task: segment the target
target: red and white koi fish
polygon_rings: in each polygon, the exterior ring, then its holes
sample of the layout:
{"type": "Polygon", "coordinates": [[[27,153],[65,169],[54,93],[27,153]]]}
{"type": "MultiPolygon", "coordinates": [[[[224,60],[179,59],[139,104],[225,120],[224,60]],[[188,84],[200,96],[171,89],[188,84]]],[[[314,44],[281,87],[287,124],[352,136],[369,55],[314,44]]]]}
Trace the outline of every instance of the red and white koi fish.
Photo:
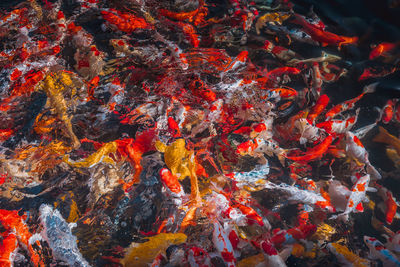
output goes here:
{"type": "Polygon", "coordinates": [[[290,60],[289,61],[288,63],[292,62],[292,60],[294,61],[298,60],[294,58],[298,55],[294,52],[294,51],[281,46],[274,45],[273,43],[267,40],[266,40],[263,47],[265,50],[271,53],[276,57],[281,60],[286,61],[290,60]]]}
{"type": "Polygon", "coordinates": [[[255,222],[259,224],[260,226],[264,226],[263,218],[252,208],[241,204],[239,203],[236,204],[231,207],[236,208],[242,212],[246,217],[248,221],[248,225],[249,223],[250,225],[255,222]]]}
{"type": "Polygon", "coordinates": [[[236,257],[235,259],[233,248],[231,243],[225,231],[219,222],[215,220],[213,224],[214,225],[213,236],[212,240],[215,247],[224,261],[225,263],[228,267],[232,267],[236,266],[236,257]]]}
{"type": "Polygon", "coordinates": [[[268,99],[277,99],[278,101],[282,99],[290,99],[295,97],[299,94],[298,93],[295,89],[289,88],[274,88],[276,89],[272,89],[268,90],[268,99]]]}
{"type": "Polygon", "coordinates": [[[375,92],[375,88],[377,84],[378,83],[374,83],[369,85],[365,87],[362,93],[358,96],[352,99],[346,101],[342,103],[335,106],[329,110],[328,111],[325,115],[326,119],[330,119],[342,113],[343,112],[348,110],[354,108],[355,104],[366,94],[375,92]]]}
{"type": "Polygon", "coordinates": [[[350,130],[354,125],[357,121],[359,110],[357,110],[355,115],[345,120],[331,120],[323,122],[316,124],[316,127],[323,129],[328,133],[331,134],[342,134],[350,130]]]}
{"type": "Polygon", "coordinates": [[[326,31],[323,30],[310,23],[303,17],[297,14],[295,14],[295,19],[292,21],[302,26],[305,32],[311,36],[313,40],[320,42],[322,46],[334,45],[340,47],[345,44],[352,44],[357,42],[358,41],[358,37],[352,37],[340,36],[330,32],[326,31]]]}
{"type": "Polygon", "coordinates": [[[366,175],[358,179],[358,181],[353,185],[350,196],[349,196],[346,207],[343,213],[340,214],[331,218],[337,218],[335,217],[343,218],[346,222],[348,219],[348,215],[354,211],[363,212],[364,210],[362,203],[364,201],[369,200],[366,198],[366,194],[370,180],[370,175],[366,175]]]}
{"type": "Polygon", "coordinates": [[[326,198],[317,192],[310,190],[303,190],[295,186],[292,186],[285,184],[276,185],[272,183],[267,183],[264,188],[271,189],[276,189],[284,192],[289,195],[287,199],[290,202],[299,202],[304,204],[313,205],[317,206],[329,212],[334,212],[335,208],[329,203],[326,198]]]}
{"type": "Polygon", "coordinates": [[[400,262],[395,255],[386,248],[380,241],[375,238],[367,236],[364,236],[364,241],[370,251],[370,257],[374,259],[378,259],[382,261],[384,267],[385,266],[394,267],[398,267],[400,266],[400,262]]]}
{"type": "Polygon", "coordinates": [[[351,194],[351,191],[339,181],[337,180],[330,180],[329,182],[329,186],[328,190],[332,205],[335,207],[336,211],[345,211],[347,204],[347,202],[351,194]]]}
{"type": "Polygon", "coordinates": [[[243,51],[239,53],[234,60],[232,60],[230,64],[227,66],[223,72],[223,73],[227,72],[231,70],[235,70],[239,67],[244,65],[248,59],[248,51],[243,51]]]}
{"type": "Polygon", "coordinates": [[[344,140],[345,140],[345,150],[347,154],[347,155],[361,163],[366,165],[368,174],[370,174],[372,178],[377,179],[381,179],[381,176],[377,170],[373,167],[369,161],[369,157],[367,151],[360,140],[352,132],[348,131],[349,132],[346,132],[344,140]]]}

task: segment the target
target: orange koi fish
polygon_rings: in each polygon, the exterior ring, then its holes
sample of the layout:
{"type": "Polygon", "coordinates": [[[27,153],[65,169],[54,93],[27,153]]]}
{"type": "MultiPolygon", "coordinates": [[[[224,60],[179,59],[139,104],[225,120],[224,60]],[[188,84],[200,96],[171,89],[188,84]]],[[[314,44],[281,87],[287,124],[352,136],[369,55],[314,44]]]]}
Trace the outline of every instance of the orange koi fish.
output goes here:
{"type": "Polygon", "coordinates": [[[183,192],[182,186],[181,185],[178,180],[178,178],[171,173],[167,168],[164,168],[160,170],[160,177],[162,181],[166,186],[166,187],[174,193],[178,194],[183,192]]]}
{"type": "Polygon", "coordinates": [[[253,221],[257,222],[260,226],[264,226],[263,218],[252,208],[241,204],[239,203],[236,204],[231,207],[239,209],[246,217],[249,221],[250,225],[252,221],[253,221]]]}
{"type": "Polygon", "coordinates": [[[294,14],[295,18],[293,22],[302,26],[304,31],[311,36],[313,40],[320,42],[323,46],[333,45],[341,47],[342,45],[347,44],[352,44],[357,42],[358,41],[358,37],[349,37],[337,35],[333,33],[325,31],[319,28],[308,22],[301,16],[297,14],[294,14]]]}
{"type": "Polygon", "coordinates": [[[396,214],[397,209],[397,205],[396,200],[393,195],[391,191],[390,191],[386,188],[382,186],[379,186],[378,192],[379,196],[381,196],[385,203],[385,217],[386,223],[391,224],[392,224],[394,218],[396,214]]]}
{"type": "Polygon", "coordinates": [[[155,135],[155,129],[151,129],[136,136],[136,139],[128,138],[129,139],[118,140],[114,141],[117,143],[117,150],[123,157],[127,157],[134,168],[135,172],[133,179],[131,183],[126,185],[128,187],[132,184],[139,181],[140,174],[143,168],[140,162],[143,154],[144,153],[153,149],[154,149],[153,139],[155,135]]]}
{"type": "Polygon", "coordinates": [[[354,124],[356,123],[357,119],[358,111],[357,114],[345,120],[332,120],[323,122],[316,124],[316,127],[319,128],[323,129],[330,134],[342,134],[351,129],[354,124]]]}
{"type": "Polygon", "coordinates": [[[374,142],[377,142],[386,144],[392,147],[396,150],[397,154],[400,155],[400,140],[394,136],[390,134],[387,130],[382,127],[379,127],[379,132],[373,139],[374,142]]]}
{"type": "Polygon", "coordinates": [[[11,258],[12,254],[17,247],[19,242],[23,244],[28,250],[30,254],[31,259],[35,266],[42,266],[43,263],[41,262],[40,257],[35,251],[31,245],[29,238],[30,239],[32,235],[29,231],[28,227],[25,223],[23,217],[18,215],[18,211],[0,210],[0,222],[6,230],[6,231],[1,234],[4,239],[0,243],[0,266],[12,266],[11,258]],[[10,263],[10,265],[2,265],[5,263],[10,263]]]}
{"type": "Polygon", "coordinates": [[[392,119],[394,115],[394,106],[395,104],[393,100],[388,100],[386,104],[381,111],[381,116],[380,114],[381,120],[384,124],[388,124],[392,119]]]}
{"type": "Polygon", "coordinates": [[[309,119],[310,123],[313,123],[315,120],[322,112],[326,107],[328,104],[330,100],[328,96],[324,94],[320,96],[316,103],[311,109],[310,113],[308,114],[307,119],[308,121],[309,119]]]}
{"type": "Polygon", "coordinates": [[[103,10],[101,13],[104,19],[110,24],[115,27],[119,30],[123,32],[130,33],[138,29],[143,29],[150,28],[150,25],[142,18],[135,16],[130,13],[121,12],[117,10],[113,9],[109,9],[109,11],[103,10]]]}
{"type": "Polygon", "coordinates": [[[369,59],[372,60],[381,56],[388,52],[389,52],[395,49],[398,45],[399,44],[384,42],[378,45],[373,49],[372,50],[369,55],[369,59]]]}
{"type": "Polygon", "coordinates": [[[287,155],[286,157],[291,160],[296,161],[306,162],[318,159],[319,158],[327,151],[333,140],[333,137],[329,134],[321,143],[309,149],[305,152],[303,152],[300,150],[296,150],[291,152],[290,154],[296,154],[293,156],[287,155]]]}

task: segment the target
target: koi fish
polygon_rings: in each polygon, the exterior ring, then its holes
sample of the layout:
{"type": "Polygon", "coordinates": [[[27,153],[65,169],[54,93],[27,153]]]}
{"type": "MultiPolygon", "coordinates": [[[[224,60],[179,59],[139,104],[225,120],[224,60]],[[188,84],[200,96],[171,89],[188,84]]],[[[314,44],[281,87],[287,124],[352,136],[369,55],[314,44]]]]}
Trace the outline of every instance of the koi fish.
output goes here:
{"type": "Polygon", "coordinates": [[[326,115],[325,113],[325,118],[328,120],[342,113],[343,112],[348,110],[354,108],[355,104],[366,94],[374,92],[377,84],[375,83],[369,85],[365,87],[362,93],[358,96],[352,99],[346,101],[340,104],[334,106],[334,107],[327,111],[326,115]]]}
{"type": "Polygon", "coordinates": [[[163,183],[171,192],[178,194],[183,193],[183,189],[176,176],[175,176],[166,168],[164,168],[160,170],[160,177],[163,183]]]}
{"type": "Polygon", "coordinates": [[[329,212],[334,212],[335,208],[330,205],[329,201],[320,194],[311,190],[303,190],[297,187],[284,184],[277,185],[270,183],[265,184],[265,188],[270,189],[275,189],[284,192],[289,195],[287,199],[290,202],[298,202],[309,205],[315,205],[329,212]]]}
{"type": "Polygon", "coordinates": [[[232,60],[228,66],[227,66],[223,72],[224,73],[231,70],[235,70],[239,67],[244,65],[248,59],[248,51],[241,51],[236,57],[233,61],[232,60]]]}
{"type": "Polygon", "coordinates": [[[354,211],[363,212],[364,210],[362,203],[363,201],[367,201],[366,194],[370,180],[370,174],[369,176],[368,174],[364,176],[358,179],[358,180],[353,186],[345,209],[344,212],[336,216],[331,217],[333,218],[337,218],[335,217],[343,218],[346,222],[348,219],[348,215],[354,211]]]}
{"type": "Polygon", "coordinates": [[[268,98],[271,99],[278,99],[285,98],[285,99],[289,98],[293,98],[297,96],[298,96],[298,92],[294,89],[290,88],[274,88],[276,89],[272,89],[268,90],[268,98]]]}
{"type": "Polygon", "coordinates": [[[385,266],[396,267],[400,266],[400,262],[395,255],[388,250],[380,241],[375,238],[367,236],[364,236],[364,243],[366,244],[370,251],[370,257],[374,259],[378,259],[382,261],[384,265],[385,266]]]}
{"type": "Polygon", "coordinates": [[[298,60],[294,58],[298,55],[293,51],[291,50],[281,46],[277,46],[275,45],[271,42],[267,40],[264,43],[263,50],[264,48],[267,52],[271,53],[277,58],[284,61],[288,61],[287,63],[290,65],[295,65],[295,61],[298,60]]]}
{"type": "Polygon", "coordinates": [[[328,191],[332,204],[338,212],[339,211],[343,211],[346,209],[347,203],[348,200],[351,194],[351,191],[339,181],[337,180],[330,180],[329,182],[329,186],[328,191]]]}
{"type": "Polygon", "coordinates": [[[313,147],[308,149],[305,153],[300,150],[294,150],[290,151],[288,155],[286,155],[286,159],[287,158],[294,161],[298,161],[305,162],[312,161],[318,159],[323,156],[328,149],[331,144],[334,138],[330,135],[328,135],[322,142],[317,145],[313,147]]]}
{"type": "Polygon", "coordinates": [[[32,246],[32,243],[34,243],[34,239],[22,217],[18,215],[18,211],[12,210],[11,211],[7,210],[0,209],[0,222],[5,231],[0,234],[3,240],[0,243],[0,266],[13,266],[13,255],[14,251],[18,248],[19,243],[27,248],[34,266],[40,266],[44,263],[40,259],[39,255],[35,251],[32,246]]]}
{"type": "Polygon", "coordinates": [[[384,200],[385,204],[385,217],[386,223],[391,224],[392,224],[394,218],[396,214],[397,209],[397,205],[396,200],[393,195],[391,191],[390,191],[386,188],[382,186],[380,186],[378,190],[378,193],[380,197],[384,200]]]}
{"type": "Polygon", "coordinates": [[[397,153],[395,149],[391,148],[386,148],[386,153],[387,157],[391,160],[396,168],[400,168],[400,157],[397,153]]]}
{"type": "Polygon", "coordinates": [[[328,96],[324,94],[320,96],[315,104],[311,109],[307,117],[307,121],[308,120],[312,123],[313,123],[315,119],[319,116],[326,107],[328,104],[330,100],[328,96]]]}
{"type": "Polygon", "coordinates": [[[396,150],[397,154],[400,155],[400,140],[394,136],[390,134],[387,130],[380,126],[379,127],[379,132],[373,139],[374,142],[377,142],[386,144],[392,147],[396,150]]]}
{"type": "Polygon", "coordinates": [[[352,132],[348,131],[345,135],[345,150],[348,156],[349,156],[354,159],[359,163],[364,164],[366,165],[368,174],[369,174],[375,179],[381,179],[381,176],[377,170],[373,167],[369,161],[368,154],[367,150],[365,148],[360,140],[352,132]]]}
{"type": "Polygon", "coordinates": [[[325,31],[306,21],[306,19],[301,16],[297,14],[294,14],[295,18],[293,22],[302,26],[305,32],[311,36],[313,40],[320,42],[323,46],[333,45],[341,47],[342,45],[347,44],[353,44],[357,42],[358,41],[358,37],[349,37],[337,35],[333,33],[325,31]]]}
{"type": "Polygon", "coordinates": [[[214,226],[213,235],[212,239],[215,247],[224,261],[227,266],[230,267],[234,267],[235,265],[236,260],[231,242],[230,241],[224,230],[219,222],[215,220],[213,224],[214,226]]]}
{"type": "Polygon", "coordinates": [[[239,203],[236,204],[231,207],[239,209],[246,217],[248,220],[250,225],[253,222],[257,222],[260,226],[264,226],[263,218],[252,208],[241,204],[239,203]]]}
{"type": "Polygon", "coordinates": [[[126,33],[131,33],[136,30],[139,29],[143,29],[150,28],[150,25],[142,18],[132,15],[131,13],[121,12],[117,10],[113,9],[109,9],[101,11],[101,14],[106,21],[112,26],[117,28],[119,30],[126,33]]]}
{"type": "Polygon", "coordinates": [[[329,250],[338,260],[344,266],[365,267],[370,266],[370,264],[368,260],[361,258],[357,255],[352,252],[346,247],[337,243],[330,243],[326,246],[329,250]]]}
{"type": "Polygon", "coordinates": [[[54,209],[48,205],[42,204],[39,209],[40,215],[40,220],[44,227],[44,231],[42,233],[43,236],[48,243],[53,253],[54,258],[64,262],[71,266],[78,266],[89,267],[89,264],[81,254],[77,245],[77,238],[72,234],[71,229],[75,224],[68,224],[57,209],[54,209]]]}
{"type": "Polygon", "coordinates": [[[345,120],[331,120],[323,122],[316,124],[316,127],[319,128],[324,129],[327,133],[332,134],[342,134],[350,130],[354,125],[357,121],[359,110],[357,110],[356,115],[353,116],[345,120]]]}
{"type": "Polygon", "coordinates": [[[265,86],[266,85],[272,87],[278,86],[279,82],[282,82],[280,77],[287,75],[297,75],[301,73],[301,70],[297,68],[293,67],[281,67],[272,70],[267,73],[264,77],[257,79],[257,81],[261,86],[265,86]]]}
{"type": "Polygon", "coordinates": [[[388,100],[386,104],[382,109],[380,112],[380,119],[384,124],[388,124],[392,119],[394,115],[394,108],[395,104],[393,100],[388,100]]]}
{"type": "Polygon", "coordinates": [[[391,43],[383,42],[378,45],[371,51],[369,55],[369,59],[372,60],[384,55],[384,54],[393,50],[397,47],[397,44],[393,43],[391,43]]]}
{"type": "Polygon", "coordinates": [[[376,121],[375,123],[373,123],[369,125],[367,125],[354,131],[354,134],[358,137],[356,138],[361,139],[365,137],[369,131],[373,129],[376,125],[376,121]]]}

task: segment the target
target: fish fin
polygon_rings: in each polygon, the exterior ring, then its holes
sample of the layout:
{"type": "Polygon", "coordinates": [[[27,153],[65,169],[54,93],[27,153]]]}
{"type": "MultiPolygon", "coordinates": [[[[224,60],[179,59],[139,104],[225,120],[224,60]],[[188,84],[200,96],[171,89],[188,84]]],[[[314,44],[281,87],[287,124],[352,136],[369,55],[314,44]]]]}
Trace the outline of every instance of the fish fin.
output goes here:
{"type": "Polygon", "coordinates": [[[356,136],[360,139],[364,138],[368,132],[374,128],[376,126],[377,122],[376,122],[374,123],[373,123],[369,125],[368,125],[356,130],[355,133],[356,136]]]}
{"type": "Polygon", "coordinates": [[[367,258],[371,260],[376,260],[379,258],[373,253],[372,252],[370,248],[370,253],[369,253],[367,258]]]}
{"type": "Polygon", "coordinates": [[[369,192],[377,192],[378,190],[376,188],[372,187],[368,187],[366,191],[369,192]]]}
{"type": "Polygon", "coordinates": [[[360,202],[356,207],[355,209],[360,212],[363,212],[364,210],[363,204],[360,202]]]}
{"type": "Polygon", "coordinates": [[[376,88],[378,84],[378,82],[377,82],[370,84],[364,87],[363,92],[363,94],[371,93],[375,92],[376,88]]]}
{"type": "Polygon", "coordinates": [[[349,218],[349,214],[345,212],[341,213],[340,214],[331,216],[329,219],[340,219],[345,222],[347,222],[349,218]]]}
{"type": "Polygon", "coordinates": [[[304,145],[307,141],[307,139],[303,137],[300,137],[299,141],[301,145],[304,145]]]}
{"type": "Polygon", "coordinates": [[[389,139],[388,138],[389,132],[388,134],[387,130],[380,126],[379,127],[379,132],[372,140],[373,142],[377,142],[384,143],[388,144],[388,140],[391,140],[389,139]]]}
{"type": "Polygon", "coordinates": [[[374,166],[373,167],[370,163],[368,164],[367,165],[367,173],[373,178],[378,180],[382,178],[381,174],[376,170],[374,166]]]}
{"type": "Polygon", "coordinates": [[[322,42],[321,45],[323,47],[325,47],[329,45],[328,43],[322,42]]]}
{"type": "Polygon", "coordinates": [[[290,256],[292,252],[293,246],[287,246],[289,247],[285,247],[279,254],[279,255],[283,261],[286,261],[289,256],[290,256]]]}

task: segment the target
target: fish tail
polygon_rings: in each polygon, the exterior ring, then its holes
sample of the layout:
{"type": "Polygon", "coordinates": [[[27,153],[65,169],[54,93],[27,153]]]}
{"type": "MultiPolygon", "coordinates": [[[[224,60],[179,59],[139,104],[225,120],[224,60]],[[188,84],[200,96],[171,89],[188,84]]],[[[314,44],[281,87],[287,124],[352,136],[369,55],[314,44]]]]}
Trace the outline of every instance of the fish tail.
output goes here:
{"type": "Polygon", "coordinates": [[[391,140],[390,136],[386,129],[382,128],[384,127],[379,126],[379,133],[371,140],[374,142],[384,143],[387,144],[391,144],[390,140],[391,140]]]}
{"type": "Polygon", "coordinates": [[[370,84],[364,87],[363,92],[363,94],[374,93],[378,84],[378,82],[377,82],[370,84]]]}
{"type": "Polygon", "coordinates": [[[376,179],[380,179],[382,178],[381,174],[377,171],[375,167],[369,163],[368,163],[366,168],[367,172],[372,178],[376,179]]]}

